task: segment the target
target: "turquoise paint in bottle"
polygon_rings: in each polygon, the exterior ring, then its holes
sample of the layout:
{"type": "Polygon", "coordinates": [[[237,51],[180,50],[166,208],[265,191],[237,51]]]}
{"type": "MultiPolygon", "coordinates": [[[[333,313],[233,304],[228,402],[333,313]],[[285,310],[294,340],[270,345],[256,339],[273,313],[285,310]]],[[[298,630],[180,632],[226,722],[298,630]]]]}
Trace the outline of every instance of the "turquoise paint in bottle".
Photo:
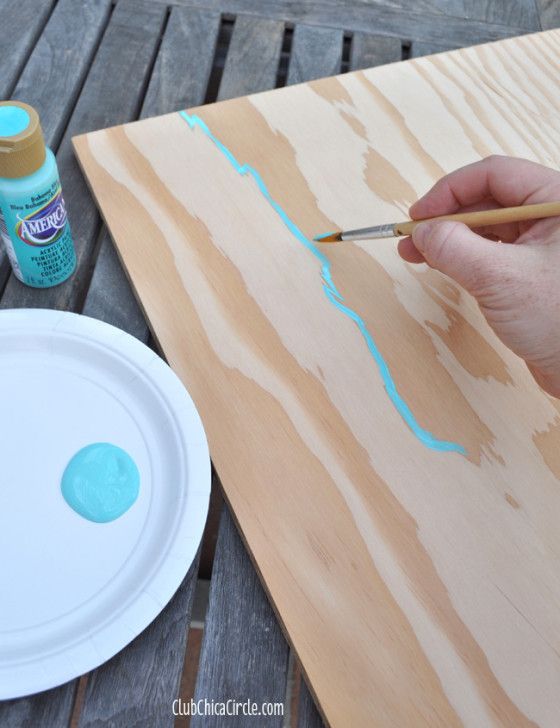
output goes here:
{"type": "Polygon", "coordinates": [[[48,288],[62,283],[73,273],[76,265],[76,255],[68,221],[55,158],[52,152],[45,144],[37,112],[30,105],[17,101],[0,102],[0,234],[16,277],[25,284],[38,288],[48,288]]]}

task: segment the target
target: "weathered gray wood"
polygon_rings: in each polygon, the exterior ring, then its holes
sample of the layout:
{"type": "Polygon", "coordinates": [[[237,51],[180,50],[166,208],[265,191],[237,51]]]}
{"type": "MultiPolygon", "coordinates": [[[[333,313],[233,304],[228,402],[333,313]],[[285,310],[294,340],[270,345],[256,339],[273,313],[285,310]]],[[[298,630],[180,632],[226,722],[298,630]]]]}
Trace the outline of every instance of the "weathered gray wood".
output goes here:
{"type": "Polygon", "coordinates": [[[294,29],[287,81],[288,85],[294,84],[340,73],[341,69],[343,38],[343,31],[339,30],[298,24],[294,29]]]}
{"type": "Polygon", "coordinates": [[[46,142],[53,148],[57,147],[108,19],[111,8],[111,0],[88,0],[77,3],[73,0],[60,0],[55,8],[33,50],[13,93],[13,97],[33,105],[39,113],[46,142]]]}
{"type": "Polygon", "coordinates": [[[35,0],[3,0],[0,7],[0,99],[9,98],[19,75],[51,11],[54,0],[45,1],[39,3],[35,0]]]}
{"type": "MultiPolygon", "coordinates": [[[[78,4],[73,0],[60,0],[49,19],[30,56],[12,94],[13,98],[25,101],[35,107],[39,112],[46,143],[56,149],[79,90],[110,12],[111,0],[90,0],[78,4]]],[[[0,291],[2,291],[10,272],[9,262],[2,246],[0,250],[0,291]]],[[[10,33],[0,33],[0,55],[5,40],[10,37],[10,33]]],[[[11,3],[0,6],[0,21],[11,3]]],[[[0,74],[0,86],[7,81],[0,74]]],[[[14,50],[10,49],[8,57],[12,56],[14,50]]],[[[3,68],[5,59],[1,56],[3,68]]],[[[41,7],[48,7],[48,2],[41,7]]],[[[17,15],[18,27],[20,19],[17,15]]]]}
{"type": "Polygon", "coordinates": [[[393,38],[386,36],[378,36],[359,32],[353,34],[350,55],[350,70],[358,70],[401,60],[402,50],[402,44],[400,38],[393,38]]]}
{"type": "Polygon", "coordinates": [[[415,41],[411,43],[410,53],[410,57],[414,58],[450,50],[457,47],[456,45],[449,45],[444,42],[440,43],[415,41]]]}
{"type": "Polygon", "coordinates": [[[11,270],[9,261],[4,247],[2,243],[0,243],[0,294],[6,284],[10,274],[11,270]]]}
{"type": "Polygon", "coordinates": [[[100,224],[99,216],[74,157],[71,145],[71,137],[76,134],[98,128],[129,121],[137,116],[146,80],[151,68],[166,14],[165,7],[158,4],[126,1],[116,6],[61,143],[57,156],[63,190],[77,253],[78,269],[70,280],[54,288],[39,290],[23,286],[11,274],[0,303],[0,307],[43,307],[75,310],[90,274],[89,266],[100,224]]]}
{"type": "MultiPolygon", "coordinates": [[[[413,0],[393,0],[389,3],[384,0],[299,0],[230,0],[221,2],[225,12],[259,14],[258,6],[262,8],[261,15],[278,18],[290,22],[308,22],[373,33],[377,33],[376,22],[380,13],[389,9],[396,14],[400,13],[403,17],[413,11],[415,15],[420,15],[427,19],[431,16],[438,22],[447,17],[455,21],[455,27],[466,26],[470,20],[530,30],[535,29],[538,19],[533,0],[413,0]],[[360,27],[353,27],[356,22],[360,22],[360,27]]],[[[184,4],[193,5],[202,4],[203,0],[173,0],[176,5],[184,4]]],[[[220,0],[209,0],[205,4],[210,7],[219,7],[220,0]]],[[[163,3],[167,0],[156,0],[163,3]]]]}
{"type": "MultiPolygon", "coordinates": [[[[521,28],[528,30],[535,30],[539,28],[538,14],[534,0],[418,0],[413,5],[414,10],[430,15],[436,14],[451,16],[521,28]]],[[[404,0],[400,0],[398,4],[402,12],[406,13],[412,4],[404,0]]]]}
{"type": "Polygon", "coordinates": [[[543,29],[550,29],[560,27],[560,2],[557,0],[535,0],[539,14],[540,24],[543,29]]]}
{"type": "Polygon", "coordinates": [[[521,34],[533,30],[535,26],[523,27],[467,18],[456,9],[457,15],[435,12],[431,0],[413,3],[408,0],[388,4],[383,0],[298,0],[174,0],[174,4],[203,7],[241,16],[253,15],[295,23],[301,22],[308,24],[332,27],[349,31],[362,31],[374,34],[437,42],[444,38],[455,45],[469,45],[521,34]]]}
{"type": "Polygon", "coordinates": [[[172,599],[155,621],[126,648],[109,661],[89,674],[85,696],[78,724],[80,728],[155,728],[172,728],[174,721],[172,707],[178,693],[187,639],[187,627],[192,607],[198,567],[198,554],[182,584],[172,599]]]}
{"type": "Polygon", "coordinates": [[[76,679],[58,688],[16,700],[0,701],[0,727],[5,728],[36,728],[40,726],[51,728],[65,728],[69,725],[77,683],[76,679]]]}
{"type": "MultiPolygon", "coordinates": [[[[205,699],[224,702],[228,700],[283,703],[285,698],[288,660],[288,647],[227,507],[223,509],[210,588],[210,594],[194,701],[205,699]]],[[[252,726],[260,728],[281,728],[282,716],[240,717],[198,716],[191,718],[190,728],[223,728],[226,723],[233,728],[252,726]]]]}
{"type": "MultiPolygon", "coordinates": [[[[469,18],[473,18],[491,23],[500,23],[505,25],[523,28],[527,30],[539,30],[540,26],[538,13],[535,0],[459,0],[461,6],[456,14],[469,18]]],[[[445,12],[447,8],[448,0],[438,0],[438,5],[445,12]]]]}
{"type": "Polygon", "coordinates": [[[142,118],[202,104],[204,100],[212,65],[220,24],[220,14],[214,11],[210,12],[194,8],[172,8],[165,34],[156,62],[142,109],[142,118]]]}
{"type": "Polygon", "coordinates": [[[212,468],[212,475],[211,492],[208,516],[202,541],[199,575],[199,579],[211,579],[212,567],[216,548],[217,537],[221,515],[224,506],[220,483],[214,468],[212,468]]]}
{"type": "Polygon", "coordinates": [[[324,723],[316,707],[312,696],[302,676],[300,688],[298,708],[298,715],[297,728],[324,728],[324,723]]]}
{"type": "MultiPolygon", "coordinates": [[[[171,12],[142,107],[140,116],[144,118],[202,104],[204,99],[211,69],[220,22],[220,14],[185,8],[173,8],[171,12]]],[[[83,309],[84,314],[109,322],[127,331],[146,343],[149,336],[148,327],[108,234],[104,228],[102,235],[99,253],[83,309]]]]}
{"type": "MultiPolygon", "coordinates": [[[[20,73],[51,11],[54,1],[44,2],[38,5],[36,0],[4,0],[0,5],[0,99],[10,98],[20,73]]],[[[4,248],[0,246],[0,292],[3,288],[10,270],[9,263],[4,248]]],[[[16,94],[16,98],[24,98],[16,94]]]]}
{"type": "Polygon", "coordinates": [[[6,253],[4,247],[2,243],[0,243],[0,295],[5,286],[10,274],[11,270],[10,264],[6,253]]]}
{"type": "MultiPolygon", "coordinates": [[[[538,28],[538,15],[534,0],[417,0],[414,4],[414,9],[427,14],[439,14],[459,17],[523,28],[529,30],[538,28]]],[[[411,4],[405,0],[401,0],[398,4],[403,12],[407,12],[411,4]]]]}
{"type": "Polygon", "coordinates": [[[241,16],[236,20],[217,97],[221,100],[227,99],[274,87],[279,63],[285,23],[278,21],[241,16]]]}

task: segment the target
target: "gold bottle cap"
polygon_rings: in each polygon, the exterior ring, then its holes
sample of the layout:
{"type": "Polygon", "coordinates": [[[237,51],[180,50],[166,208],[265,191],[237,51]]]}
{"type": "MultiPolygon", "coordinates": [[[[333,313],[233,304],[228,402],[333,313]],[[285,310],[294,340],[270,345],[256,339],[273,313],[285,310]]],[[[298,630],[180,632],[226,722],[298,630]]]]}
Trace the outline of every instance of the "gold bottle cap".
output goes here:
{"type": "Polygon", "coordinates": [[[38,114],[33,107],[25,103],[17,101],[5,101],[0,103],[0,178],[18,178],[32,174],[41,167],[45,160],[46,154],[45,144],[38,114]]]}

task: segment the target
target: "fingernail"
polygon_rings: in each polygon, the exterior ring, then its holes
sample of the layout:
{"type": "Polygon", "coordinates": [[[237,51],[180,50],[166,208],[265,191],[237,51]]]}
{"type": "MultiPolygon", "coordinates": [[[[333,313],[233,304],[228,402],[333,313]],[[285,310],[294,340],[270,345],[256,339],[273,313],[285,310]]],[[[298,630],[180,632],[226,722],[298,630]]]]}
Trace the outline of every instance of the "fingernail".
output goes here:
{"type": "Polygon", "coordinates": [[[414,244],[420,252],[423,252],[426,242],[429,236],[431,226],[428,222],[417,224],[412,233],[413,242],[414,244]]]}

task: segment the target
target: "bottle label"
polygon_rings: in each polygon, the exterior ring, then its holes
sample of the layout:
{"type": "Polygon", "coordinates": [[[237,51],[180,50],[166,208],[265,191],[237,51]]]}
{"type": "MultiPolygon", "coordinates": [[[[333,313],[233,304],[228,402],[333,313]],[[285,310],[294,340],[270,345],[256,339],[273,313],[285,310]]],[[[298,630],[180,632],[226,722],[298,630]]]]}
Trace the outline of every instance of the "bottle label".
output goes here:
{"type": "Polygon", "coordinates": [[[23,242],[33,246],[40,247],[56,242],[63,234],[67,223],[67,217],[66,210],[60,187],[59,186],[53,197],[42,207],[23,217],[18,214],[18,222],[16,226],[16,233],[23,242]]]}
{"type": "Polygon", "coordinates": [[[2,207],[4,218],[1,232],[14,273],[19,280],[34,287],[49,287],[65,281],[75,268],[76,258],[65,206],[58,177],[50,185],[34,194],[21,199],[12,199],[5,201],[2,207]]]}

